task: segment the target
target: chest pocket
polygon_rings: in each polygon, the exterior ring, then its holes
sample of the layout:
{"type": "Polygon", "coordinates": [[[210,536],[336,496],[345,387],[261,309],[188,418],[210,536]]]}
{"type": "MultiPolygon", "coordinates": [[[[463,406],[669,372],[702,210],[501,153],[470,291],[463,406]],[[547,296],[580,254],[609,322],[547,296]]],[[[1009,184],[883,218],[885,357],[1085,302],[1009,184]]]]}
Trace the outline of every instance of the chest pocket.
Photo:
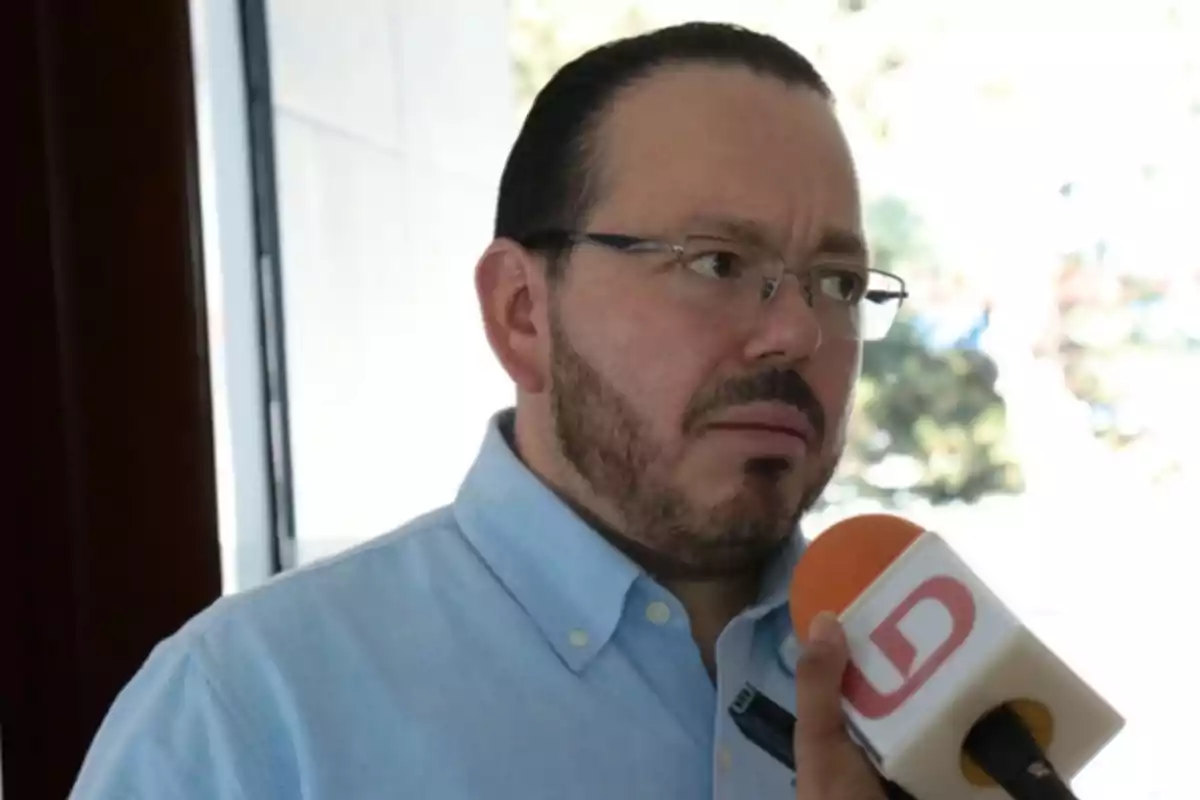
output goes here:
{"type": "MultiPolygon", "coordinates": [[[[731,734],[737,740],[733,760],[733,775],[727,776],[727,781],[722,781],[720,763],[717,770],[718,786],[714,796],[719,800],[741,800],[746,797],[762,798],[766,800],[795,800],[794,773],[743,735],[727,717],[728,724],[737,732],[731,734]]],[[[761,659],[751,673],[749,682],[760,692],[790,713],[795,712],[795,665],[800,652],[800,645],[790,633],[775,650],[769,657],[761,659]]]]}

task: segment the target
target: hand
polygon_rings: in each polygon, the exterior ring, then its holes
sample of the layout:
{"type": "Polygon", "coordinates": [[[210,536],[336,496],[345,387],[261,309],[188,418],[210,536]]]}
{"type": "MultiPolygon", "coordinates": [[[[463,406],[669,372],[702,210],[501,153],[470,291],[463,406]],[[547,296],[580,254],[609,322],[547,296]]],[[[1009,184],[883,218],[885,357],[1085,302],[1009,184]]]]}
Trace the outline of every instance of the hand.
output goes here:
{"type": "Polygon", "coordinates": [[[797,800],[887,800],[880,778],[858,746],[847,734],[841,704],[841,683],[848,660],[848,648],[844,633],[835,616],[826,612],[814,619],[810,632],[809,642],[796,670],[797,694],[794,744],[797,800]]]}

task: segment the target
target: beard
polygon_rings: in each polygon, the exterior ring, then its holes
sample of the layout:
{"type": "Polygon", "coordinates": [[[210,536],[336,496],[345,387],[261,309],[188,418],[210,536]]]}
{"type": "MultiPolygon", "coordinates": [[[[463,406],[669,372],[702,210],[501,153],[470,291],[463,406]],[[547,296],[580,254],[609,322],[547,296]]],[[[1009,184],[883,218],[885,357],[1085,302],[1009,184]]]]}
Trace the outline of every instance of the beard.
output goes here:
{"type": "MultiPolygon", "coordinates": [[[[833,475],[833,465],[823,466],[799,499],[789,499],[786,479],[795,466],[777,459],[751,460],[742,465],[742,486],[732,497],[706,505],[693,499],[665,473],[661,458],[665,451],[650,428],[622,394],[570,344],[554,311],[549,322],[552,341],[551,406],[559,450],[595,495],[610,504],[621,517],[621,532],[604,525],[596,525],[604,536],[651,573],[661,577],[697,580],[724,577],[762,568],[796,531],[800,516],[817,499],[833,475]]],[[[703,417],[721,408],[761,400],[789,402],[802,407],[822,440],[825,415],[811,390],[794,371],[772,370],[749,378],[732,381],[693,400],[681,426],[686,437],[703,417]]]]}

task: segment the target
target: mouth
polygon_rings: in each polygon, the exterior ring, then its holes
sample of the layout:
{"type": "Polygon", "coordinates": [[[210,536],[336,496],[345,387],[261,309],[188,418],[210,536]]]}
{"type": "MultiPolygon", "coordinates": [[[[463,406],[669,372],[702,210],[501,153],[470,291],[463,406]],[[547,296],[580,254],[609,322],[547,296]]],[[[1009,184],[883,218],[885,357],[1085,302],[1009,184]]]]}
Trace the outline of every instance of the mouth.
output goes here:
{"type": "Polygon", "coordinates": [[[794,407],[775,403],[758,403],[730,410],[706,425],[707,430],[737,432],[790,437],[801,441],[810,446],[815,440],[815,432],[807,414],[794,407]]]}
{"type": "Polygon", "coordinates": [[[769,433],[782,434],[805,441],[809,438],[804,431],[792,427],[766,423],[744,423],[720,422],[708,425],[709,430],[715,430],[753,432],[757,431],[769,433]]]}
{"type": "Polygon", "coordinates": [[[816,443],[815,432],[806,415],[794,407],[771,403],[761,403],[729,410],[704,426],[704,433],[715,437],[724,449],[730,449],[748,461],[763,459],[783,460],[790,464],[798,463],[816,443]]]}

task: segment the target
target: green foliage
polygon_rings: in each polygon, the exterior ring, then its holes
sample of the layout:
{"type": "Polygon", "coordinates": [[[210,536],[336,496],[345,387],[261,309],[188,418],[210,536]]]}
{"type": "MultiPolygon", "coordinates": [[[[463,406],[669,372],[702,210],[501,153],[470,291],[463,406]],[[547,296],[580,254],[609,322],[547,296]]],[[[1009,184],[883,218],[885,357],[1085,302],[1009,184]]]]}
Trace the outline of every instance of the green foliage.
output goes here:
{"type": "Polygon", "coordinates": [[[935,503],[975,500],[988,493],[1014,491],[1020,488],[1020,474],[1014,461],[1005,454],[1005,417],[1003,403],[995,388],[996,368],[985,355],[969,350],[934,351],[923,342],[910,317],[900,319],[888,339],[865,347],[863,371],[840,477],[858,495],[892,502],[917,495],[935,503]],[[880,467],[889,459],[909,465],[901,478],[880,478],[880,467]]]}
{"type": "MultiPolygon", "coordinates": [[[[937,503],[974,500],[987,493],[1019,491],[1022,478],[1015,462],[1005,451],[1006,427],[1003,401],[995,387],[997,372],[989,357],[974,350],[932,349],[923,339],[914,321],[920,300],[907,307],[886,339],[865,346],[863,369],[838,484],[856,495],[894,503],[915,496],[937,503]]],[[[921,263],[928,266],[919,272],[931,275],[929,250],[921,237],[920,220],[899,197],[882,197],[869,206],[868,223],[877,265],[904,274],[920,296],[920,275],[905,266],[921,263]]]]}

